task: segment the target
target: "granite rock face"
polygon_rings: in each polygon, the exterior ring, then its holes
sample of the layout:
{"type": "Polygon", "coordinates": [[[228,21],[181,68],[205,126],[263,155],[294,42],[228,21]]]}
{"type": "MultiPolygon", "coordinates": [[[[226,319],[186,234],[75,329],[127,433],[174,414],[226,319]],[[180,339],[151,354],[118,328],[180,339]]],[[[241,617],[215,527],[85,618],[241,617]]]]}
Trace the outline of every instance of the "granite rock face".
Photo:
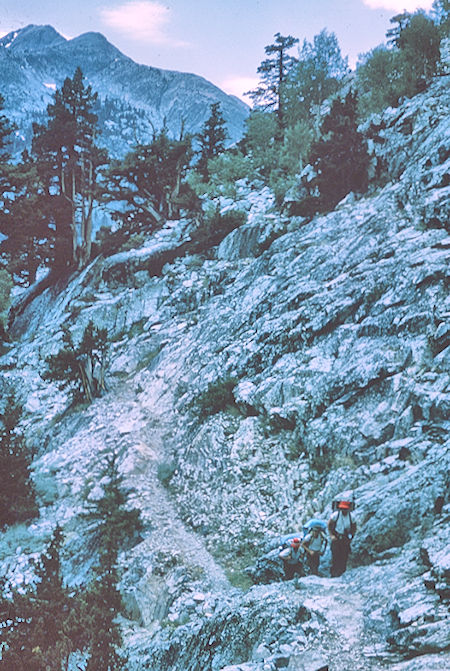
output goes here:
{"type": "Polygon", "coordinates": [[[212,255],[175,257],[156,272],[152,264],[164,245],[183,239],[183,223],[147,241],[145,248],[105,260],[100,258],[62,287],[48,288],[17,314],[11,330],[16,339],[0,360],[2,389],[13,384],[25,404],[24,431],[37,452],[33,467],[41,503],[41,517],[27,529],[9,530],[2,540],[0,562],[12,581],[28,576],[27,561],[46,539],[57,520],[64,526],[71,559],[66,578],[79,584],[90,570],[78,519],[83,491],[96,485],[92,474],[100,454],[114,449],[145,523],[142,543],[122,553],[123,628],[131,669],[222,671],[270,671],[274,669],[349,669],[444,670],[449,663],[449,589],[450,390],[449,205],[449,84],[442,78],[428,91],[378,119],[374,159],[383,160],[392,179],[360,199],[346,198],[334,211],[308,221],[279,215],[266,191],[257,195],[242,187],[234,207],[249,212],[248,224],[229,235],[212,255]],[[339,579],[329,579],[329,549],[322,559],[319,574],[285,582],[275,570],[266,584],[250,585],[249,576],[262,581],[255,567],[263,554],[275,554],[280,535],[297,532],[311,515],[328,520],[333,499],[351,491],[358,527],[347,572],[339,579]],[[61,347],[61,325],[68,324],[77,339],[90,320],[107,329],[111,345],[107,393],[87,408],[67,412],[68,397],[38,377],[45,357],[61,347]],[[21,551],[10,555],[14,541],[21,551]]]}

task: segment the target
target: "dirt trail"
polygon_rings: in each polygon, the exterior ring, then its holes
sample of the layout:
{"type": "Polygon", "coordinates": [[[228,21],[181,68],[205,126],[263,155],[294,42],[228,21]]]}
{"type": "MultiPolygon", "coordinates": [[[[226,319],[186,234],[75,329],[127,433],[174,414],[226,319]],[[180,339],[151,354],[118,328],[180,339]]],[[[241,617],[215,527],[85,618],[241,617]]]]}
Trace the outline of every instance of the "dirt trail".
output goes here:
{"type": "MultiPolygon", "coordinates": [[[[152,552],[175,550],[184,564],[203,567],[205,589],[227,591],[234,589],[230,584],[224,572],[205,547],[201,537],[186,528],[158,476],[158,465],[168,460],[167,449],[172,437],[171,414],[167,401],[163,396],[163,384],[159,389],[153,385],[151,393],[136,395],[134,382],[121,387],[120,403],[116,396],[106,409],[99,406],[98,418],[103,420],[109,439],[119,444],[126,461],[127,482],[133,487],[133,495],[138,501],[144,518],[150,522],[151,529],[146,535],[146,543],[152,552]]],[[[385,653],[382,642],[367,633],[365,616],[366,598],[347,576],[337,579],[310,576],[301,580],[301,591],[305,593],[305,606],[318,616],[319,620],[325,624],[326,635],[322,632],[316,646],[330,662],[330,671],[377,671],[388,667],[376,655],[385,653]]]]}
{"type": "Polygon", "coordinates": [[[168,462],[167,446],[170,442],[172,429],[170,414],[158,394],[158,390],[153,387],[153,398],[148,394],[137,396],[132,386],[124,384],[122,389],[119,415],[111,408],[112,420],[108,424],[109,438],[112,430],[126,455],[125,468],[127,472],[127,484],[133,488],[132,501],[138,502],[144,519],[149,521],[150,529],[146,534],[146,541],[152,552],[161,552],[173,551],[187,565],[201,567],[204,571],[206,582],[210,589],[232,589],[224,571],[215,561],[199,536],[185,527],[175,507],[158,475],[158,466],[168,462]]]}
{"type": "MultiPolygon", "coordinates": [[[[128,452],[134,458],[132,481],[144,513],[151,521],[154,526],[148,537],[148,542],[153,551],[175,547],[179,548],[185,562],[200,566],[204,569],[206,582],[210,589],[233,590],[221,568],[206,549],[199,536],[185,528],[157,473],[158,464],[165,459],[166,446],[171,438],[170,414],[158,400],[154,389],[155,397],[137,401],[135,395],[130,395],[130,412],[127,417],[135,415],[134,430],[121,438],[129,443],[128,452]],[[156,407],[160,412],[155,415],[156,407]]],[[[338,579],[310,576],[301,580],[301,591],[305,593],[305,606],[318,616],[326,626],[326,635],[321,634],[317,646],[330,662],[330,671],[379,671],[389,667],[392,660],[385,647],[385,642],[374,632],[367,631],[366,609],[373,610],[386,604],[374,604],[370,602],[372,595],[362,593],[360,589],[365,580],[359,575],[355,585],[351,578],[353,571],[338,579]]]]}
{"type": "MultiPolygon", "coordinates": [[[[201,537],[185,527],[158,474],[158,466],[169,459],[167,447],[172,439],[171,414],[165,402],[161,402],[160,390],[153,388],[153,397],[136,391],[136,381],[130,381],[98,401],[90,409],[88,426],[74,437],[78,448],[84,452],[84,458],[101,444],[116,448],[122,456],[122,467],[128,487],[132,488],[131,503],[138,503],[148,527],[145,543],[148,553],[176,551],[182,564],[201,568],[203,589],[219,593],[236,591],[229,582],[224,571],[207,550],[201,537]]],[[[304,605],[315,614],[321,625],[316,637],[312,634],[308,635],[308,647],[313,646],[328,662],[330,671],[381,671],[387,668],[409,671],[386,647],[384,624],[382,611],[389,606],[390,585],[383,566],[354,568],[337,579],[315,576],[300,578],[299,585],[304,605]]]]}
{"type": "Polygon", "coordinates": [[[314,613],[325,626],[326,632],[324,636],[323,630],[317,640],[317,647],[321,649],[329,663],[329,671],[376,671],[387,668],[389,664],[389,654],[386,650],[384,642],[367,630],[367,619],[365,615],[367,607],[366,596],[360,592],[357,587],[344,578],[335,579],[310,576],[300,581],[307,594],[304,603],[307,608],[314,613]]]}

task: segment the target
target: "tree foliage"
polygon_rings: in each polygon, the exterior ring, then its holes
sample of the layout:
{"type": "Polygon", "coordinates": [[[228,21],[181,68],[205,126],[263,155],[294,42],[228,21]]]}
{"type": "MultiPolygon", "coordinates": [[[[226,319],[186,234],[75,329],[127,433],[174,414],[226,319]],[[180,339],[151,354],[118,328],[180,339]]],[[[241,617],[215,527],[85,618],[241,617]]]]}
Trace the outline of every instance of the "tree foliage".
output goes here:
{"type": "Polygon", "coordinates": [[[220,103],[213,103],[210,107],[210,115],[204,124],[201,131],[197,137],[199,145],[199,159],[197,163],[196,168],[202,175],[205,180],[208,180],[209,175],[208,168],[208,161],[216,157],[224,151],[227,135],[224,118],[220,108],[220,103]]]}
{"type": "Polygon", "coordinates": [[[13,284],[10,273],[5,269],[0,267],[0,343],[6,338],[7,322],[7,318],[10,306],[11,296],[11,291],[13,284]]]}
{"type": "Polygon", "coordinates": [[[284,125],[284,112],[285,108],[284,99],[285,92],[284,88],[287,76],[295,60],[288,52],[294,45],[298,43],[298,39],[291,36],[283,36],[279,33],[276,33],[274,42],[265,47],[265,53],[269,57],[262,61],[257,70],[261,80],[257,88],[249,92],[249,94],[255,104],[261,107],[265,110],[270,110],[275,112],[281,130],[284,125]]]}
{"type": "Polygon", "coordinates": [[[408,23],[400,32],[397,41],[397,45],[403,57],[403,69],[405,76],[409,69],[410,91],[412,95],[426,87],[435,73],[440,57],[440,39],[439,30],[432,20],[420,11],[410,17],[408,23]]]}
{"type": "Polygon", "coordinates": [[[299,57],[290,70],[285,87],[285,93],[288,122],[291,126],[300,120],[309,121],[312,128],[319,115],[321,104],[337,92],[344,78],[349,71],[347,59],[343,57],[335,34],[323,30],[314,37],[312,43],[305,40],[299,53],[299,57]]]}
{"type": "Polygon", "coordinates": [[[102,486],[102,494],[96,498],[92,496],[86,500],[85,511],[82,516],[90,525],[92,541],[98,552],[99,562],[95,569],[95,576],[85,596],[86,624],[89,634],[87,671],[97,671],[101,669],[108,671],[119,671],[125,667],[126,659],[120,649],[122,641],[120,628],[116,619],[121,609],[121,598],[117,587],[119,580],[117,565],[117,559],[120,551],[137,539],[142,528],[142,523],[139,510],[128,508],[129,492],[124,485],[124,479],[119,471],[117,458],[115,454],[108,455],[99,475],[99,481],[102,486]]]}
{"type": "Polygon", "coordinates": [[[60,389],[70,388],[74,401],[84,400],[91,402],[95,396],[99,396],[105,388],[105,374],[108,350],[107,337],[107,330],[96,327],[90,320],[78,345],[75,345],[72,336],[68,327],[64,325],[62,329],[63,333],[63,347],[57,354],[48,356],[45,361],[47,368],[41,375],[44,380],[54,381],[58,383],[60,389]]]}
{"type": "Polygon", "coordinates": [[[175,140],[169,138],[165,130],[162,130],[150,144],[137,146],[121,160],[113,161],[104,176],[105,182],[104,202],[109,203],[113,218],[129,231],[134,233],[140,230],[150,232],[162,226],[166,219],[177,216],[183,207],[190,208],[193,195],[184,179],[192,154],[190,138],[175,140]]]}
{"type": "Polygon", "coordinates": [[[77,68],[72,78],[66,78],[62,87],[55,92],[54,101],[47,107],[48,121],[46,125],[33,124],[34,135],[32,146],[32,152],[37,164],[39,176],[42,184],[41,209],[44,214],[55,226],[55,246],[52,263],[53,267],[61,269],[76,265],[82,266],[89,260],[91,251],[93,210],[99,195],[98,168],[106,162],[106,152],[96,147],[97,117],[93,111],[97,98],[90,85],[85,86],[81,69],[77,68]]]}
{"type": "Polygon", "coordinates": [[[82,518],[89,523],[94,546],[98,551],[101,559],[103,555],[110,553],[114,554],[116,559],[120,550],[126,547],[141,529],[140,513],[138,509],[128,509],[127,505],[130,493],[124,484],[124,476],[119,472],[117,454],[112,454],[106,456],[99,473],[99,480],[102,485],[100,497],[92,496],[86,499],[82,518]]]}
{"type": "Polygon", "coordinates": [[[411,97],[426,88],[439,68],[441,35],[439,27],[424,13],[420,11],[413,14],[406,12],[396,15],[391,19],[392,27],[387,32],[388,46],[379,46],[364,56],[357,66],[357,84],[361,100],[360,111],[364,114],[381,111],[388,106],[397,106],[402,98],[411,97]]]}
{"type": "Polygon", "coordinates": [[[0,428],[0,529],[12,524],[29,520],[38,514],[35,491],[30,472],[32,457],[31,453],[18,426],[22,411],[17,402],[14,393],[9,393],[6,399],[2,414],[2,424],[0,428]]]}
{"type": "Polygon", "coordinates": [[[257,104],[247,120],[245,136],[239,145],[244,156],[250,160],[252,178],[259,176],[273,189],[278,203],[283,201],[286,191],[295,184],[297,175],[302,169],[307,161],[312,142],[318,137],[318,122],[323,102],[336,93],[348,71],[347,60],[342,57],[336,36],[324,30],[311,41],[304,41],[297,58],[290,57],[287,50],[299,41],[291,36],[285,38],[277,34],[275,43],[265,49],[271,57],[263,62],[258,70],[265,78],[259,88],[250,93],[257,104]]]}
{"type": "Polygon", "coordinates": [[[362,135],[357,131],[357,97],[350,91],[343,100],[335,99],[328,114],[324,119],[321,126],[321,138],[313,144],[310,156],[310,161],[317,175],[313,182],[313,186],[319,193],[318,203],[320,209],[331,209],[347,194],[351,191],[361,193],[367,189],[368,181],[368,168],[369,160],[366,143],[362,135]]]}
{"type": "MultiPolygon", "coordinates": [[[[8,162],[10,158],[10,153],[9,148],[12,134],[16,129],[15,124],[11,123],[7,117],[1,112],[4,108],[4,98],[0,93],[0,166],[1,166],[8,162]]],[[[2,182],[0,182],[0,188],[4,186],[2,182]]],[[[4,177],[1,174],[0,172],[0,177],[4,177]]]]}
{"type": "Polygon", "coordinates": [[[70,654],[86,646],[86,640],[81,617],[81,603],[75,594],[65,587],[62,579],[60,554],[63,540],[61,528],[56,527],[48,547],[37,561],[35,567],[36,584],[25,588],[10,590],[10,597],[0,597],[0,620],[2,624],[2,640],[4,644],[0,659],[0,669],[7,671],[60,671],[68,668],[70,654]]]}
{"type": "Polygon", "coordinates": [[[11,190],[4,196],[2,206],[2,214],[0,218],[0,230],[6,237],[0,244],[0,254],[6,263],[16,282],[21,285],[28,286],[35,281],[38,269],[49,265],[53,257],[53,251],[55,244],[55,232],[51,222],[50,213],[42,209],[44,192],[39,176],[37,164],[26,150],[22,156],[21,161],[9,165],[8,172],[9,179],[12,185],[11,190]]]}

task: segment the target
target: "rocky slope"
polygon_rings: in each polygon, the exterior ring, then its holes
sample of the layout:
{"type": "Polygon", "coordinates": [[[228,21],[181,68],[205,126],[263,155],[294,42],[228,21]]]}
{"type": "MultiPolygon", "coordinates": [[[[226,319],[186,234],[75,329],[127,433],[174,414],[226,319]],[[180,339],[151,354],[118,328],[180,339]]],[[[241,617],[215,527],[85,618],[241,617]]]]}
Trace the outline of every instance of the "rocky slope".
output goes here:
{"type": "Polygon", "coordinates": [[[99,95],[99,107],[97,111],[101,133],[99,141],[114,156],[123,155],[138,142],[149,142],[154,131],[162,128],[164,124],[174,137],[178,137],[183,123],[185,132],[197,133],[210,115],[210,105],[218,101],[227,124],[228,142],[234,142],[242,137],[244,121],[248,113],[248,106],[235,97],[228,95],[203,78],[193,74],[165,70],[137,64],[123,54],[99,33],[87,33],[68,41],[51,27],[31,25],[0,38],[0,71],[1,93],[5,100],[5,111],[8,118],[16,122],[18,129],[15,149],[20,151],[31,138],[31,126],[33,121],[45,122],[46,107],[51,101],[55,89],[60,87],[67,76],[72,77],[76,67],[80,66],[87,81],[99,95]]]}
{"type": "Polygon", "coordinates": [[[360,670],[441,671],[449,667],[450,519],[450,419],[449,174],[450,163],[449,86],[442,76],[429,91],[386,113],[365,130],[374,137],[374,160],[383,161],[389,181],[359,200],[349,195],[333,212],[310,220],[280,216],[267,189],[255,194],[242,184],[237,202],[221,200],[221,207],[247,210],[249,220],[206,256],[188,255],[160,267],[161,250],[175,249],[186,234],[183,222],[174,223],[147,241],[145,248],[97,260],[63,286],[48,289],[17,313],[11,330],[15,341],[0,360],[2,389],[13,384],[25,403],[24,431],[35,448],[34,477],[41,501],[41,516],[32,526],[11,529],[1,537],[1,567],[14,582],[31,579],[29,563],[59,520],[66,532],[67,581],[78,584],[90,568],[83,544],[84,530],[78,518],[83,493],[95,486],[96,465],[103,454],[114,449],[145,523],[144,541],[122,554],[123,627],[131,670],[184,671],[360,670]],[[270,576],[252,586],[249,576],[261,576],[261,557],[276,546],[279,535],[297,530],[312,513],[327,520],[333,498],[348,489],[354,491],[358,526],[349,570],[341,578],[330,579],[326,555],[320,573],[289,584],[270,576]],[[76,339],[90,320],[107,327],[111,343],[108,392],[89,407],[68,410],[68,398],[38,376],[44,357],[60,349],[62,324],[69,324],[76,339]]]}

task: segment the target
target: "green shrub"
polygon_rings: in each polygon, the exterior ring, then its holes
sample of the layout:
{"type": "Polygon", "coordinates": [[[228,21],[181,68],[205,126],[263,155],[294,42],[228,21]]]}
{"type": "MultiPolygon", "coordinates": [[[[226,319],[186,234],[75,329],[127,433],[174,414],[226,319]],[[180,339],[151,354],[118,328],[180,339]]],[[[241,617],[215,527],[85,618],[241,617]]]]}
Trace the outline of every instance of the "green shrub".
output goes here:
{"type": "Polygon", "coordinates": [[[131,227],[121,226],[114,230],[103,225],[98,232],[92,247],[93,252],[93,256],[101,254],[105,257],[108,257],[119,252],[128,251],[132,249],[137,249],[141,247],[145,241],[146,237],[145,233],[131,227]]]}
{"type": "Polygon", "coordinates": [[[233,198],[237,196],[236,181],[254,176],[254,171],[250,159],[238,150],[232,149],[212,159],[208,163],[209,181],[205,186],[205,192],[211,199],[221,195],[233,198]]]}
{"type": "Polygon", "coordinates": [[[202,392],[195,398],[191,402],[188,407],[192,410],[201,418],[206,418],[211,415],[216,414],[226,409],[227,407],[235,405],[235,401],[233,391],[238,381],[236,377],[228,377],[223,379],[219,379],[209,384],[206,390],[202,392]]]}

